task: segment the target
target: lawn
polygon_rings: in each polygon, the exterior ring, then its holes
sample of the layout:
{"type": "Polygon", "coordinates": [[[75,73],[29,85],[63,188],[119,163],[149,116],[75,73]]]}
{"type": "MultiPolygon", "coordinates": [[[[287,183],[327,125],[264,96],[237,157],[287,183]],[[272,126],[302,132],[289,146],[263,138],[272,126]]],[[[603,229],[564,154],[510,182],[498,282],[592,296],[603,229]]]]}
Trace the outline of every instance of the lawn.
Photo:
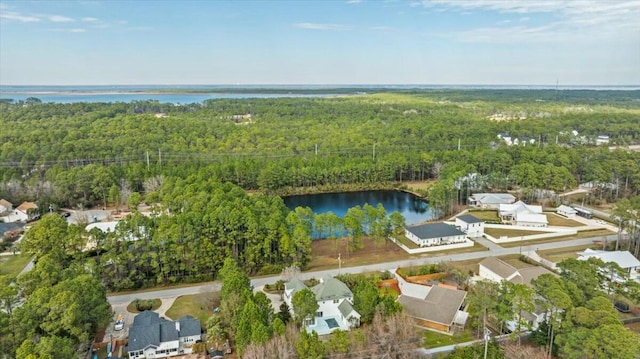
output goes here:
{"type": "MultiPolygon", "coordinates": [[[[127,311],[131,313],[138,313],[142,312],[138,310],[136,304],[137,299],[133,301],[127,306],[127,311]]],[[[162,303],[160,299],[151,299],[152,303],[151,308],[144,308],[152,311],[158,309],[161,305],[162,303]]],[[[140,300],[141,305],[146,307],[148,303],[148,300],[140,300]]]]}
{"type": "Polygon", "coordinates": [[[574,220],[563,217],[554,213],[548,212],[544,213],[546,214],[548,221],[548,225],[551,226],[577,227],[584,226],[584,224],[574,220]]]}
{"type": "Polygon", "coordinates": [[[363,247],[351,252],[347,252],[346,246],[347,242],[344,238],[339,240],[339,245],[336,249],[336,241],[331,239],[314,240],[311,245],[312,260],[307,270],[312,271],[331,269],[337,269],[339,264],[338,261],[338,255],[340,255],[341,263],[342,267],[347,267],[403,260],[414,258],[398,246],[390,241],[386,241],[381,244],[375,245],[371,238],[366,237],[362,239],[363,247]]]}
{"type": "Polygon", "coordinates": [[[420,248],[416,243],[410,240],[405,236],[403,235],[398,235],[400,236],[396,236],[397,241],[404,245],[410,249],[415,249],[420,248]]]}
{"type": "Polygon", "coordinates": [[[538,251],[538,254],[543,258],[555,263],[558,263],[565,259],[570,258],[577,258],[578,256],[577,252],[581,252],[588,248],[594,248],[597,246],[591,245],[581,245],[583,246],[578,246],[562,248],[546,250],[538,251]]]}
{"type": "Polygon", "coordinates": [[[471,341],[477,338],[472,337],[471,329],[465,329],[463,332],[452,335],[447,335],[435,332],[429,330],[425,330],[424,337],[423,346],[427,348],[432,348],[439,347],[461,343],[471,341]]]}
{"type": "Polygon", "coordinates": [[[595,237],[611,235],[615,233],[605,229],[599,229],[595,230],[580,231],[575,235],[549,238],[533,240],[518,241],[509,243],[501,243],[500,245],[507,248],[521,246],[527,246],[546,243],[555,242],[565,240],[570,240],[575,239],[595,237]]]}
{"type": "Polygon", "coordinates": [[[186,315],[189,315],[200,320],[201,325],[205,325],[208,319],[214,312],[214,308],[219,307],[220,303],[219,291],[217,296],[215,292],[209,292],[205,293],[201,293],[190,295],[186,295],[178,297],[173,304],[170,309],[167,310],[166,315],[173,320],[177,320],[186,315]]]}
{"type": "Polygon", "coordinates": [[[26,266],[30,262],[31,258],[29,255],[25,254],[17,254],[19,255],[0,256],[0,276],[8,275],[17,276],[26,266]]]}
{"type": "Polygon", "coordinates": [[[540,234],[545,234],[549,232],[546,232],[531,230],[505,229],[499,228],[485,228],[485,233],[497,239],[501,238],[503,236],[512,238],[515,237],[519,237],[540,234]]]}
{"type": "Polygon", "coordinates": [[[486,222],[501,222],[501,221],[497,213],[497,210],[469,210],[468,214],[473,215],[473,216],[486,222]]]}
{"type": "Polygon", "coordinates": [[[533,265],[524,262],[520,260],[520,255],[516,254],[505,256],[499,257],[499,258],[510,265],[518,269],[530,267],[533,265]]]}

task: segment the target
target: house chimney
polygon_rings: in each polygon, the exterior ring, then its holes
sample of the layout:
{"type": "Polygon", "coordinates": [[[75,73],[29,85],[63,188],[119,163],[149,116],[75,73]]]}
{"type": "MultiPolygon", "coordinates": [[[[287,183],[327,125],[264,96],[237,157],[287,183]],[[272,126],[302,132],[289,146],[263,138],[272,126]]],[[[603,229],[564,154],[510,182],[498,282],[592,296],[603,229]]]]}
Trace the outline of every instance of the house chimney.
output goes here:
{"type": "Polygon", "coordinates": [[[175,322],[176,331],[180,332],[180,322],[178,321],[175,322]]]}

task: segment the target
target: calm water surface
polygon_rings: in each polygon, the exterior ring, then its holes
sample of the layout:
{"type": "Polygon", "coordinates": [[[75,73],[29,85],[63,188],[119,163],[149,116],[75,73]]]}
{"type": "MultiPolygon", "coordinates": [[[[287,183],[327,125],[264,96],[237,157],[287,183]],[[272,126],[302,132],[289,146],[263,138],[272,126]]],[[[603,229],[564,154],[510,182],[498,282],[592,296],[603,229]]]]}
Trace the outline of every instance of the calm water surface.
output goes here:
{"type": "Polygon", "coordinates": [[[286,205],[291,209],[298,207],[310,207],[316,214],[331,212],[342,218],[346,215],[348,209],[358,205],[362,206],[367,203],[375,207],[379,202],[383,205],[388,214],[397,211],[404,216],[407,225],[415,224],[426,221],[435,217],[427,203],[413,194],[396,191],[380,190],[378,191],[367,191],[319,194],[289,196],[283,198],[286,205]]]}

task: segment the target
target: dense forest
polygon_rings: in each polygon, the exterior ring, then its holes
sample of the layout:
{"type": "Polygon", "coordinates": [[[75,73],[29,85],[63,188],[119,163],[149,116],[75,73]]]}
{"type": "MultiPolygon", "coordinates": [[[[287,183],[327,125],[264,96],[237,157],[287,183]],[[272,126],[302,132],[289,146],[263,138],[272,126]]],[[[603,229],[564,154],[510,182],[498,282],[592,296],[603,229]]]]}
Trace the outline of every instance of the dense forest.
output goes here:
{"type": "MultiPolygon", "coordinates": [[[[55,208],[85,208],[91,206],[130,209],[133,215],[119,223],[114,233],[86,232],[82,225],[70,225],[58,215],[45,215],[27,233],[19,249],[37,258],[36,268],[20,278],[3,278],[1,298],[9,310],[19,291],[27,302],[14,312],[0,313],[2,351],[26,358],[30,355],[65,357],[97,327],[110,319],[104,290],[122,290],[185,281],[201,281],[216,278],[228,258],[233,258],[242,272],[256,274],[276,273],[291,264],[304,268],[310,259],[311,228],[327,232],[346,231],[348,247],[355,251],[365,230],[375,238],[385,238],[403,225],[401,218],[374,206],[352,208],[345,219],[312,213],[308,208],[288,209],[278,195],[305,192],[401,187],[405,181],[429,182],[429,189],[423,193],[441,214],[451,213],[470,191],[511,190],[531,201],[556,200],[553,195],[593,181],[597,189],[588,200],[595,203],[616,202],[615,209],[630,226],[636,253],[640,250],[640,234],[632,224],[640,201],[640,154],[626,147],[640,142],[640,91],[447,90],[388,92],[321,98],[237,99],[209,100],[202,104],[178,105],[155,102],[58,104],[33,102],[0,103],[0,197],[17,204],[24,200],[37,201],[44,213],[52,203],[55,208]],[[523,143],[509,145],[497,134],[507,134],[523,143]],[[609,135],[609,145],[596,145],[597,136],[609,135]],[[147,204],[151,217],[137,211],[140,205],[147,204]],[[100,308],[86,316],[80,312],[87,307],[100,308]],[[72,304],[67,311],[58,310],[62,302],[72,304]],[[62,321],[65,327],[50,324],[62,321]]],[[[570,345],[569,333],[558,333],[558,341],[570,345]]]]}
{"type": "Polygon", "coordinates": [[[36,197],[65,206],[89,205],[107,202],[110,188],[146,194],[145,180],[160,175],[184,178],[205,169],[220,182],[231,182],[243,188],[285,193],[301,188],[326,189],[349,185],[372,186],[376,184],[417,180],[449,180],[473,171],[489,177],[489,186],[507,188],[522,187],[562,191],[578,183],[592,181],[619,183],[623,189],[608,196],[620,197],[638,193],[640,179],[639,154],[625,151],[609,151],[606,146],[593,146],[598,135],[609,135],[612,145],[629,145],[640,141],[640,93],[636,91],[532,91],[522,90],[448,91],[440,90],[412,94],[388,93],[328,98],[236,99],[209,100],[204,103],[178,106],[150,101],[129,103],[23,104],[0,104],[0,160],[1,194],[16,201],[36,197]],[[496,136],[508,132],[511,137],[533,139],[525,146],[507,146],[496,136]]]}

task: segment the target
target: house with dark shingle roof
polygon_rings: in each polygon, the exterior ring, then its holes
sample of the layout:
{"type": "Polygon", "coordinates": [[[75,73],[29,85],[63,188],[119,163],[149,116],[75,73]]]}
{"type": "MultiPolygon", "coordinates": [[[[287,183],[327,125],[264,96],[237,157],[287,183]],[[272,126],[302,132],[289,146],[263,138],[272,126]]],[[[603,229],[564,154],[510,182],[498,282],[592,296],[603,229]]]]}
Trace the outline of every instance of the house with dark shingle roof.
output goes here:
{"type": "Polygon", "coordinates": [[[190,316],[185,316],[176,321],[171,321],[160,317],[157,313],[150,311],[144,311],[135,317],[129,331],[128,344],[127,350],[130,359],[149,358],[161,358],[191,353],[191,348],[194,343],[201,338],[200,321],[190,316]]]}
{"type": "MultiPolygon", "coordinates": [[[[326,276],[320,279],[320,283],[313,287],[309,288],[315,295],[319,308],[314,318],[309,318],[305,320],[305,331],[310,332],[314,331],[321,335],[325,335],[337,330],[348,330],[359,325],[360,319],[360,315],[353,307],[353,294],[349,288],[344,283],[337,279],[330,276],[326,276]]],[[[308,288],[300,279],[294,277],[285,284],[284,299],[293,314],[293,310],[292,299],[296,292],[308,288]]]]}
{"type": "Polygon", "coordinates": [[[455,224],[462,232],[466,233],[468,237],[472,237],[473,238],[478,237],[482,237],[484,234],[484,221],[483,221],[472,215],[467,215],[456,216],[455,224]]]}
{"type": "Polygon", "coordinates": [[[419,246],[424,247],[460,243],[465,242],[466,238],[466,234],[453,226],[443,223],[430,223],[422,225],[405,227],[405,236],[419,246]]]}

